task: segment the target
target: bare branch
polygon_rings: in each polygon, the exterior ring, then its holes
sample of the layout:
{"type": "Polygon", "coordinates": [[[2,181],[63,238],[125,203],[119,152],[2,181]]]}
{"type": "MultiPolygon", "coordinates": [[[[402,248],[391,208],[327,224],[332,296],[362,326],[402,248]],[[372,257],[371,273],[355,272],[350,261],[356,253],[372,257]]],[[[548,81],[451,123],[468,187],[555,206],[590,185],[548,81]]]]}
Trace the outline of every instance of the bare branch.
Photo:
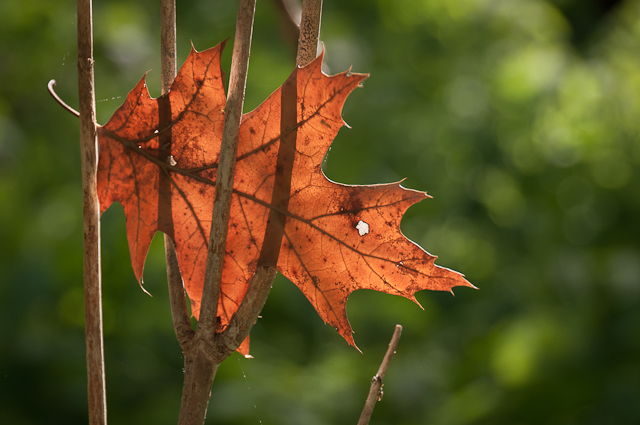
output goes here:
{"type": "Polygon", "coordinates": [[[197,332],[200,333],[213,343],[217,322],[217,311],[221,277],[223,268],[234,179],[239,131],[241,121],[249,59],[256,0],[241,0],[239,6],[230,75],[229,89],[225,112],[225,118],[217,174],[212,219],[200,316],[197,332]]]}
{"type": "Polygon", "coordinates": [[[401,335],[402,329],[402,325],[396,325],[395,330],[387,351],[376,375],[373,377],[368,397],[367,397],[358,425],[368,425],[376,402],[381,400],[383,394],[382,389],[383,385],[383,381],[386,371],[395,352],[401,335]]]}
{"type": "Polygon", "coordinates": [[[107,420],[102,310],[101,287],[100,222],[99,202],[97,195],[97,157],[96,126],[92,18],[92,0],[78,0],[77,5],[78,51],[78,79],[82,183],[83,189],[83,232],[84,246],[83,250],[85,313],[85,332],[88,388],[89,425],[106,425],[107,420]]]}
{"type": "Polygon", "coordinates": [[[221,359],[216,358],[214,350],[214,340],[216,336],[218,300],[224,260],[237,153],[238,138],[243,106],[255,7],[256,0],[240,0],[231,68],[228,97],[226,105],[223,133],[215,186],[215,193],[201,308],[198,326],[194,335],[190,336],[182,348],[185,359],[185,376],[178,425],[203,425],[205,418],[213,381],[221,359]]]}
{"type": "MultiPolygon", "coordinates": [[[[165,234],[164,239],[168,289],[174,331],[181,348],[185,347],[193,333],[187,311],[185,293],[174,244],[170,236],[165,234]]],[[[175,0],[160,0],[161,18],[161,92],[163,96],[168,93],[175,77],[177,72],[176,43],[176,9],[175,0]]],[[[160,144],[165,147],[164,156],[171,155],[171,129],[169,123],[161,123],[160,128],[168,128],[159,136],[163,139],[160,144]]],[[[159,102],[159,106],[163,109],[160,114],[163,119],[171,121],[170,102],[159,102]]],[[[161,185],[171,186],[167,173],[160,173],[161,185]]],[[[170,209],[170,205],[166,205],[165,208],[170,209]]],[[[170,202],[170,199],[164,201],[170,202]]]]}

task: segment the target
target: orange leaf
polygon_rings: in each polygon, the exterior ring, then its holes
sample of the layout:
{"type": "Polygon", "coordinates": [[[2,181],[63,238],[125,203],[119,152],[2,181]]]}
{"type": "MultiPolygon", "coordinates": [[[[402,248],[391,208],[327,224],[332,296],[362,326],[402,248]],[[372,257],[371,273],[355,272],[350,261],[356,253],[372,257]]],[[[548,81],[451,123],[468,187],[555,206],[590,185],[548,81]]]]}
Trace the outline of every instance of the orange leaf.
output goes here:
{"type": "MultiPolygon", "coordinates": [[[[276,263],[279,272],[295,283],[310,301],[324,321],[334,326],[349,343],[355,346],[345,309],[349,294],[358,289],[371,289],[415,299],[414,294],[423,289],[450,291],[453,286],[473,286],[459,273],[434,265],[435,258],[404,236],[400,230],[400,221],[407,208],[427,197],[426,193],[403,188],[399,183],[376,185],[346,185],[329,181],[322,171],[323,158],[339,129],[345,124],[340,114],[346,98],[368,75],[347,72],[329,77],[321,72],[322,55],[306,67],[296,69],[285,83],[254,111],[243,115],[239,139],[237,163],[218,313],[222,327],[226,326],[245,295],[250,280],[258,264],[276,263]],[[280,235],[267,235],[266,240],[273,245],[263,247],[266,228],[280,235]]],[[[168,234],[175,242],[180,267],[195,318],[199,313],[214,195],[215,179],[224,117],[225,97],[220,64],[221,45],[199,53],[193,49],[168,93],[157,99],[150,98],[143,78],[129,94],[124,103],[98,132],[100,144],[98,190],[102,212],[117,200],[123,205],[127,221],[127,233],[134,272],[140,283],[148,249],[156,230],[168,234]]]]}

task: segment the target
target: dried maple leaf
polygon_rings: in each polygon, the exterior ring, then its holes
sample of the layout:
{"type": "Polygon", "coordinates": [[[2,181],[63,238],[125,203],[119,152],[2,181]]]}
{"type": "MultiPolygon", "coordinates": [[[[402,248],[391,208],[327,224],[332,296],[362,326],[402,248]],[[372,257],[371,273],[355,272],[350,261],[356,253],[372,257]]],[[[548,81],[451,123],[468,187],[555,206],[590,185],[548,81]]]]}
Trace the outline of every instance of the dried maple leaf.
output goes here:
{"type": "MultiPolygon", "coordinates": [[[[321,73],[321,56],[305,67],[296,69],[285,83],[254,111],[243,115],[239,139],[237,163],[218,313],[222,327],[226,326],[245,295],[250,279],[259,263],[277,262],[277,270],[297,285],[316,309],[322,319],[336,328],[349,343],[355,346],[345,308],[349,294],[358,289],[370,289],[415,299],[414,294],[423,289],[450,291],[453,286],[472,286],[459,273],[434,265],[435,258],[403,235],[400,230],[400,221],[407,208],[427,197],[426,193],[403,188],[399,183],[375,185],[345,185],[330,181],[322,171],[323,158],[339,129],[345,124],[340,114],[346,98],[368,75],[345,72],[331,77],[321,73]],[[275,246],[263,246],[269,216],[285,225],[280,227],[281,238],[266,237],[275,246]]],[[[221,45],[202,52],[192,50],[168,93],[157,99],[150,98],[143,78],[129,94],[124,103],[98,132],[100,146],[98,180],[98,191],[102,212],[116,200],[124,206],[127,223],[127,233],[134,272],[140,283],[147,251],[156,230],[168,234],[175,242],[180,267],[195,318],[199,313],[213,204],[215,180],[224,116],[225,96],[220,63],[221,45]]]]}

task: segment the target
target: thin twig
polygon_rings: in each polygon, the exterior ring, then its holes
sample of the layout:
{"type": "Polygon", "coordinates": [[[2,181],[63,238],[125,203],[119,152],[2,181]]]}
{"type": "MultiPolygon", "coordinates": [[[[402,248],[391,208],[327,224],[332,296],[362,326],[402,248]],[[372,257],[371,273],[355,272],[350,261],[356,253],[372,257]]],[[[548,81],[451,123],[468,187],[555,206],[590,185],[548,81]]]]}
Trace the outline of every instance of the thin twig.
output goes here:
{"type": "Polygon", "coordinates": [[[54,89],[54,87],[56,84],[56,80],[52,79],[51,79],[48,84],[48,90],[52,97],[65,109],[69,112],[77,117],[79,117],[80,113],[71,107],[62,100],[57,94],[54,89]]]}
{"type": "Polygon", "coordinates": [[[78,0],[77,5],[78,49],[78,78],[80,121],[81,166],[83,193],[83,234],[84,242],[83,253],[85,308],[85,332],[87,365],[89,425],[106,425],[107,419],[102,310],[101,287],[101,276],[99,203],[97,195],[97,158],[96,125],[92,20],[92,0],[78,0]]]}
{"type": "MultiPolygon", "coordinates": [[[[185,292],[174,243],[170,235],[164,234],[164,239],[168,290],[174,331],[181,348],[185,347],[193,333],[191,328],[186,305],[185,292]]],[[[161,16],[161,92],[163,96],[169,92],[177,71],[176,38],[176,7],[175,0],[160,0],[161,16]]],[[[168,128],[158,137],[163,137],[162,147],[166,145],[167,156],[171,154],[171,128],[167,125],[160,125],[161,128],[168,128]]],[[[162,102],[161,105],[168,106],[169,110],[164,113],[171,121],[170,102],[162,102]]],[[[172,182],[164,182],[170,187],[172,182]]],[[[162,177],[168,177],[162,173],[162,177]]],[[[171,192],[169,189],[169,198],[171,192]]],[[[166,200],[170,203],[170,199],[166,200]]]]}
{"type": "Polygon", "coordinates": [[[387,351],[376,375],[373,377],[369,393],[364,406],[358,425],[368,425],[376,402],[381,401],[383,393],[382,389],[383,385],[383,381],[386,371],[395,352],[401,335],[402,329],[402,325],[396,325],[395,330],[387,351]]]}
{"type": "Polygon", "coordinates": [[[223,270],[231,202],[233,193],[233,186],[237,156],[237,148],[248,69],[256,0],[241,0],[239,5],[231,67],[228,94],[225,110],[225,118],[217,173],[210,235],[200,316],[197,331],[205,340],[213,342],[217,325],[217,314],[220,285],[223,270]]]}
{"type": "Polygon", "coordinates": [[[230,75],[228,99],[226,104],[225,117],[216,181],[212,220],[199,322],[195,333],[183,348],[185,359],[185,376],[178,425],[200,425],[204,424],[213,381],[221,359],[214,353],[216,333],[218,301],[225,253],[227,233],[233,189],[239,130],[242,113],[256,0],[240,0],[230,75]]]}

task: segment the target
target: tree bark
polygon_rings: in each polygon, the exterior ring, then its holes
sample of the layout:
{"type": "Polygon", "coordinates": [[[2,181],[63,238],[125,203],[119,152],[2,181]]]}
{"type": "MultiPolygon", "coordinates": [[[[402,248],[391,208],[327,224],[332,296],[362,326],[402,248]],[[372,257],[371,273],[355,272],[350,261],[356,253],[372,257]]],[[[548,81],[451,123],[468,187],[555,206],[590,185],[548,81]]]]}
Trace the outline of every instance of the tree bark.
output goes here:
{"type": "Polygon", "coordinates": [[[84,285],[86,354],[87,366],[89,425],[105,425],[107,421],[102,310],[101,287],[100,218],[99,204],[97,193],[97,156],[95,100],[92,20],[92,5],[90,0],[78,0],[77,5],[78,45],[78,76],[82,187],[83,191],[83,263],[84,285]]]}
{"type": "Polygon", "coordinates": [[[194,338],[193,336],[183,351],[185,368],[184,373],[184,379],[178,425],[203,425],[205,420],[209,401],[210,400],[212,384],[219,365],[212,356],[211,342],[204,340],[196,334],[194,338]]]}

